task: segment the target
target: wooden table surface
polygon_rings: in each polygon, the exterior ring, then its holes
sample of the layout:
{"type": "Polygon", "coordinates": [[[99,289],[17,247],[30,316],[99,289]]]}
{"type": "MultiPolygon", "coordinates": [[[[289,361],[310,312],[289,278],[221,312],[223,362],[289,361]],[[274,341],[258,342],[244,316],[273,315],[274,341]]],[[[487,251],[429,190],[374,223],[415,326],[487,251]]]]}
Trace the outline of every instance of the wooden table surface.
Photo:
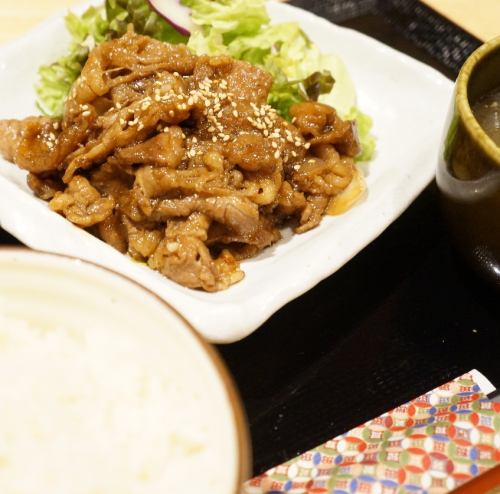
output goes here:
{"type": "Polygon", "coordinates": [[[500,35],[500,0],[421,0],[426,4],[458,25],[462,27],[481,40],[484,41],[500,35]]]}
{"type": "Polygon", "coordinates": [[[0,43],[10,40],[24,33],[51,15],[82,2],[78,0],[0,0],[0,43]]]}
{"type": "MultiPolygon", "coordinates": [[[[422,1],[467,30],[483,41],[500,34],[500,0],[422,0],[422,1]]],[[[0,43],[7,41],[20,35],[47,17],[56,12],[80,3],[78,0],[0,0],[0,43]]]]}

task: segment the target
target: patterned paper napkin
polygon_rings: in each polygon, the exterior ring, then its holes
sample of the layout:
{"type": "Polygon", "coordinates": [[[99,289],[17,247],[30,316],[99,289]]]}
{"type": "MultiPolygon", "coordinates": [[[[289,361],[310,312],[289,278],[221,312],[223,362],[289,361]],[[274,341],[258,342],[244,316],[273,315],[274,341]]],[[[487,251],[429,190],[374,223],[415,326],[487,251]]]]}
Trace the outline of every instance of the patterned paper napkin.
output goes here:
{"type": "Polygon", "coordinates": [[[500,403],[491,402],[484,394],[489,392],[479,386],[477,374],[473,372],[466,374],[337,437],[316,448],[245,483],[241,494],[444,494],[500,463],[500,403]]]}

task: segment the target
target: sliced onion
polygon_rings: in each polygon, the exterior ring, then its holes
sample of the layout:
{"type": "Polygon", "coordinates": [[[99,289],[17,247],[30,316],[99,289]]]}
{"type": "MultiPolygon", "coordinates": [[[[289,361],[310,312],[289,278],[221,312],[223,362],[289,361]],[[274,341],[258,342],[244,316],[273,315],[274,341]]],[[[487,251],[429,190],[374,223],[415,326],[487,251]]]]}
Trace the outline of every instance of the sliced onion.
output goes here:
{"type": "Polygon", "coordinates": [[[189,37],[192,25],[191,16],[191,9],[181,4],[179,0],[147,0],[152,9],[162,18],[178,31],[180,33],[189,37]]]}
{"type": "Polygon", "coordinates": [[[362,174],[356,166],[355,168],[354,176],[348,186],[340,193],[331,199],[327,209],[327,214],[332,215],[338,215],[343,213],[349,209],[359,200],[366,190],[365,182],[362,174]]]}

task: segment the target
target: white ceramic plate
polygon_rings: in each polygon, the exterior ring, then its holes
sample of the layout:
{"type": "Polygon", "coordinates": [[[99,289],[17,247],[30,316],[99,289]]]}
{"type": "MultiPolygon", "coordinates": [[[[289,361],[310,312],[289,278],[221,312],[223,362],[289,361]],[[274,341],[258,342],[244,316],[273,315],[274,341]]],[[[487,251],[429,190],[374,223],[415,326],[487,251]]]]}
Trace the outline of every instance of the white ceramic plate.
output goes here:
{"type": "MultiPolygon", "coordinates": [[[[359,107],[374,118],[374,131],[378,141],[376,157],[367,168],[368,195],[364,201],[342,216],[324,218],[319,227],[303,235],[290,236],[285,234],[284,239],[255,258],[242,264],[246,278],[226,291],[215,293],[206,293],[185,288],[174,283],[146,267],[134,262],[84,231],[77,228],[49,209],[46,203],[34,197],[25,184],[25,174],[0,159],[0,225],[30,247],[79,257],[105,265],[138,281],[162,297],[178,310],[211,342],[233,342],[250,334],[278,309],[336,271],[375,238],[393,221],[397,218],[433,178],[441,133],[452,90],[452,83],[434,70],[362,34],[336,26],[321,18],[288,5],[270,2],[269,8],[273,21],[297,21],[322,50],[338,53],[346,63],[357,89],[359,107]]],[[[61,15],[48,21],[18,41],[0,48],[0,118],[21,118],[35,113],[33,86],[38,65],[52,61],[64,52],[67,37],[61,15]]]]}

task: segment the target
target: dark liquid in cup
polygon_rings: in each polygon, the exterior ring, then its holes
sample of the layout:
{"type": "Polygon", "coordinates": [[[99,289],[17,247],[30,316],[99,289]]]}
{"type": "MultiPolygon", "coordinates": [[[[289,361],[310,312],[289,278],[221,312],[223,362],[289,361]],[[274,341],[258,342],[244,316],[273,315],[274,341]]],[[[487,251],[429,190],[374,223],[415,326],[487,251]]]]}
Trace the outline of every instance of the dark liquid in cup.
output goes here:
{"type": "Polygon", "coordinates": [[[472,111],[476,119],[483,129],[496,144],[500,147],[500,86],[480,98],[472,107],[472,111]]]}

